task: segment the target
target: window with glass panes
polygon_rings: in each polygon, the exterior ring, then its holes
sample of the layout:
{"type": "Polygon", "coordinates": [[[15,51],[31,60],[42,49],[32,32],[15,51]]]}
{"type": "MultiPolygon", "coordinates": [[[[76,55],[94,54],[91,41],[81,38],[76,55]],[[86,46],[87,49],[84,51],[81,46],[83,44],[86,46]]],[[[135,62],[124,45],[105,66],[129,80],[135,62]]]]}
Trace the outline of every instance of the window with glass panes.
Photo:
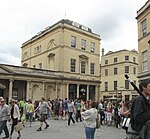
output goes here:
{"type": "Polygon", "coordinates": [[[114,59],[114,63],[118,62],[117,61],[117,57],[115,58],[114,59]]]}
{"type": "Polygon", "coordinates": [[[76,60],[75,59],[71,59],[70,70],[71,72],[75,72],[76,62],[76,60]]]}
{"type": "Polygon", "coordinates": [[[75,47],[74,48],[76,47],[76,37],[75,36],[71,36],[71,47],[75,47]]]}
{"type": "Polygon", "coordinates": [[[142,71],[147,71],[148,69],[148,54],[147,50],[143,52],[142,53],[142,71]]]}
{"type": "Polygon", "coordinates": [[[133,58],[133,62],[135,63],[136,62],[136,58],[134,56],[133,58]]]}
{"type": "Polygon", "coordinates": [[[85,61],[81,61],[81,73],[85,73],[86,66],[86,62],[85,61]]]}
{"type": "Polygon", "coordinates": [[[81,49],[84,50],[86,49],[86,40],[82,39],[81,42],[81,49]]]}
{"type": "Polygon", "coordinates": [[[125,89],[129,89],[129,81],[127,80],[125,80],[125,89]]]}
{"type": "Polygon", "coordinates": [[[146,36],[147,32],[147,23],[146,19],[142,21],[141,24],[141,28],[142,30],[141,29],[142,35],[142,37],[146,36]]]}
{"type": "Polygon", "coordinates": [[[108,91],[108,82],[105,82],[105,91],[108,91]]]}
{"type": "Polygon", "coordinates": [[[108,64],[108,60],[105,60],[105,64],[108,64]]]}
{"type": "Polygon", "coordinates": [[[117,68],[114,68],[114,75],[118,74],[117,73],[117,68]]]}
{"type": "Polygon", "coordinates": [[[108,76],[108,69],[105,69],[105,76],[108,76]]]}
{"type": "Polygon", "coordinates": [[[95,43],[93,42],[91,42],[90,49],[91,52],[94,52],[95,50],[95,43]]]}
{"type": "Polygon", "coordinates": [[[129,73],[129,66],[125,66],[125,73],[129,73]]]}
{"type": "Polygon", "coordinates": [[[114,90],[117,90],[117,81],[114,81],[114,90]]]}
{"type": "Polygon", "coordinates": [[[133,74],[136,74],[136,67],[133,67],[133,74]]]}
{"type": "Polygon", "coordinates": [[[93,63],[91,63],[90,66],[90,73],[93,74],[94,74],[94,68],[95,64],[93,63]]]}
{"type": "Polygon", "coordinates": [[[125,60],[129,60],[129,56],[125,56],[125,60]]]}

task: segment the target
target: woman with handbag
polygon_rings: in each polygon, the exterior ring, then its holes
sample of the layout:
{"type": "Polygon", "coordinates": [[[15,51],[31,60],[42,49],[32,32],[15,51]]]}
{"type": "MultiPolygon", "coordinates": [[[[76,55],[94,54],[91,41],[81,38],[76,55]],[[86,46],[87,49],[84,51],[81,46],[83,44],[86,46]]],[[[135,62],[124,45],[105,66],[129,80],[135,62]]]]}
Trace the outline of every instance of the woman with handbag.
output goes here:
{"type": "MultiPolygon", "coordinates": [[[[12,122],[11,131],[9,139],[12,139],[12,135],[14,131],[15,126],[18,124],[18,120],[20,120],[20,115],[19,108],[17,104],[17,101],[16,101],[12,99],[11,99],[9,103],[10,103],[11,107],[10,112],[12,122]]],[[[18,135],[17,139],[19,139],[21,136],[20,131],[18,131],[18,135]]]]}
{"type": "Polygon", "coordinates": [[[91,108],[90,109],[85,111],[86,112],[81,112],[81,115],[84,120],[85,131],[86,139],[94,139],[94,136],[96,128],[96,121],[98,114],[98,110],[96,108],[96,102],[92,102],[91,104],[91,108]]]}

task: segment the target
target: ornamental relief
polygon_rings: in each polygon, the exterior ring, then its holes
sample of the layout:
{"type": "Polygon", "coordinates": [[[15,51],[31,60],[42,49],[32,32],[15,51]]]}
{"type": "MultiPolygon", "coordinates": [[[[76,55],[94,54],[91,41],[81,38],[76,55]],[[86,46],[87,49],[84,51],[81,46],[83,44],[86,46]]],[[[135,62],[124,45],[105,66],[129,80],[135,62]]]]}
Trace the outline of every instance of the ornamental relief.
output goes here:
{"type": "Polygon", "coordinates": [[[57,46],[56,43],[55,39],[51,39],[48,43],[47,45],[47,49],[51,49],[57,46]]]}

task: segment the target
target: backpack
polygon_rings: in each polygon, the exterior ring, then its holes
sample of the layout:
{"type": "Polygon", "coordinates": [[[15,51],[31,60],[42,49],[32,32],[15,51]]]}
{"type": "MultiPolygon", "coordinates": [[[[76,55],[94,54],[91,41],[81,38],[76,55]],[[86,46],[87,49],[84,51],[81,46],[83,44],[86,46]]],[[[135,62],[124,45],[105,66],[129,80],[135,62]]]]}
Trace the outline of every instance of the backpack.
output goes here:
{"type": "Polygon", "coordinates": [[[19,104],[20,108],[24,108],[24,104],[25,106],[24,101],[20,101],[20,106],[19,104]]]}
{"type": "MultiPolygon", "coordinates": [[[[147,121],[146,124],[142,125],[139,126],[141,127],[136,126],[136,123],[135,125],[134,120],[132,114],[134,109],[136,98],[135,98],[132,104],[131,109],[131,128],[136,131],[139,132],[139,136],[143,139],[150,139],[150,121],[147,121]]],[[[148,101],[146,100],[145,99],[144,97],[145,103],[146,104],[148,109],[149,109],[150,105],[148,101]]]]}

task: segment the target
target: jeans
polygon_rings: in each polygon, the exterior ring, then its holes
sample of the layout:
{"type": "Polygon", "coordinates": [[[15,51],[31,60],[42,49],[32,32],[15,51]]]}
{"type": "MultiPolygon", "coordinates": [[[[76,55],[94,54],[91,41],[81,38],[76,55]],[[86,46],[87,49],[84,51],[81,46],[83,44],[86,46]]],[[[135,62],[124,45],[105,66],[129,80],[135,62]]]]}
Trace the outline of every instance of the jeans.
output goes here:
{"type": "Polygon", "coordinates": [[[72,116],[73,112],[69,112],[68,115],[69,113],[68,117],[69,115],[68,121],[68,125],[70,125],[70,123],[71,119],[74,124],[75,122],[72,116]]]}
{"type": "Polygon", "coordinates": [[[96,128],[93,128],[85,127],[85,131],[86,139],[94,139],[94,136],[96,128]]]}
{"type": "Polygon", "coordinates": [[[0,124],[0,136],[2,132],[2,130],[4,130],[6,138],[7,137],[9,137],[9,132],[7,126],[7,121],[5,120],[6,121],[1,121],[0,124]]]}

